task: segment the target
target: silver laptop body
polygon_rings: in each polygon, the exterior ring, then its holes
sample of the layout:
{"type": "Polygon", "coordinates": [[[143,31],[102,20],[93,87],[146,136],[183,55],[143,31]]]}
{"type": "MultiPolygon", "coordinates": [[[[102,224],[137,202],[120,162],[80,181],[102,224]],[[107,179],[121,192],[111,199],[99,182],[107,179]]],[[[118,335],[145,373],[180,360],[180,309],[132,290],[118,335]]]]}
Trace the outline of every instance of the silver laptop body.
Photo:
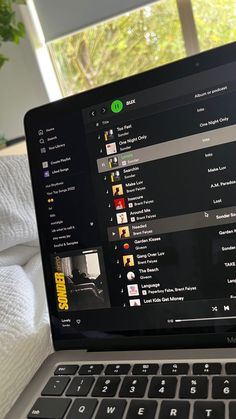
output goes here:
{"type": "Polygon", "coordinates": [[[29,111],[25,118],[25,128],[53,340],[55,352],[48,357],[6,417],[10,419],[42,418],[47,419],[104,419],[109,418],[180,419],[232,419],[236,417],[236,363],[235,359],[236,327],[236,165],[236,42],[228,45],[29,111]]]}

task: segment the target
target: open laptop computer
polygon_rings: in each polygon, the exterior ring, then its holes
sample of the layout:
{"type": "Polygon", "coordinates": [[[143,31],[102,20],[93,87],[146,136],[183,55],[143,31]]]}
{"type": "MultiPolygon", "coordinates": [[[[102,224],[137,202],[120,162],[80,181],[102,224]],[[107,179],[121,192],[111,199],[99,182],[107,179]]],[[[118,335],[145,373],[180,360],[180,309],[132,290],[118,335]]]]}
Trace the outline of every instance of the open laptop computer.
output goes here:
{"type": "Polygon", "coordinates": [[[236,226],[236,42],[126,79],[31,110],[25,117],[25,127],[53,340],[55,352],[47,359],[8,415],[6,419],[40,418],[49,419],[123,419],[173,419],[235,419],[236,413],[236,226]]]}

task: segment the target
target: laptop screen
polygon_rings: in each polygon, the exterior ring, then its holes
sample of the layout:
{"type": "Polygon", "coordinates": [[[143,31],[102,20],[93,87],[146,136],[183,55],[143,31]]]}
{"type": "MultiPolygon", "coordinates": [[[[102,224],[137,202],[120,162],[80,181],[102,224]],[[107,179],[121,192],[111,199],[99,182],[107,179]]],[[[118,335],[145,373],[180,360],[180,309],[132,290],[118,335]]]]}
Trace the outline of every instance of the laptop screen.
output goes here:
{"type": "Polygon", "coordinates": [[[53,336],[56,341],[76,342],[80,339],[114,339],[135,336],[159,336],[160,340],[166,336],[182,336],[197,334],[206,342],[206,334],[233,331],[236,323],[236,134],[236,44],[232,44],[121,81],[32,110],[26,115],[25,124],[34,195],[53,336]]]}

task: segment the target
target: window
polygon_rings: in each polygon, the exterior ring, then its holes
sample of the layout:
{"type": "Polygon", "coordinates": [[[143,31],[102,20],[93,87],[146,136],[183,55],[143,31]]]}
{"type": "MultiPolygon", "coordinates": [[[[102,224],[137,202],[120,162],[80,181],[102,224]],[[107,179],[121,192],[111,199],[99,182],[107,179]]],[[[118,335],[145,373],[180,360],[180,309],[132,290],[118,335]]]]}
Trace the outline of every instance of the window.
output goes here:
{"type": "Polygon", "coordinates": [[[216,0],[212,2],[207,2],[203,0],[159,0],[159,1],[74,34],[48,43],[48,47],[52,61],[60,86],[63,97],[96,87],[179,59],[187,55],[186,48],[189,54],[209,49],[236,40],[236,0],[216,0]]]}
{"type": "Polygon", "coordinates": [[[161,0],[161,1],[124,15],[65,38],[50,43],[49,47],[61,88],[64,96],[72,94],[123,78],[181,58],[186,55],[180,21],[177,8],[176,0],[161,0]]]}

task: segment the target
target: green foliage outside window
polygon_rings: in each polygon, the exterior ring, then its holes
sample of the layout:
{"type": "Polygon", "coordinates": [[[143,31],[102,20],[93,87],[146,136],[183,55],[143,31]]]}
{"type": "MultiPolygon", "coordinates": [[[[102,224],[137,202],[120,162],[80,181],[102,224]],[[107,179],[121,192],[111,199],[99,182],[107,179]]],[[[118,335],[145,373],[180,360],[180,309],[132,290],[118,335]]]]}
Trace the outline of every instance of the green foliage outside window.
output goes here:
{"type": "Polygon", "coordinates": [[[181,58],[186,55],[177,8],[175,0],[161,0],[155,4],[124,15],[105,23],[93,27],[68,37],[55,41],[50,45],[50,49],[63,93],[65,96],[98,86],[181,58]]]}
{"type": "Polygon", "coordinates": [[[193,11],[196,24],[201,51],[210,49],[231,42],[236,41],[236,0],[216,0],[212,1],[200,0],[192,0],[193,11]]]}
{"type": "MultiPolygon", "coordinates": [[[[65,96],[95,87],[137,73],[150,69],[181,58],[186,55],[180,20],[177,8],[176,0],[159,0],[158,2],[122,16],[51,43],[49,47],[61,87],[63,95],[65,96]]],[[[236,0],[216,0],[212,1],[200,0],[189,0],[192,4],[199,42],[201,51],[213,48],[236,40],[236,0]]]]}

